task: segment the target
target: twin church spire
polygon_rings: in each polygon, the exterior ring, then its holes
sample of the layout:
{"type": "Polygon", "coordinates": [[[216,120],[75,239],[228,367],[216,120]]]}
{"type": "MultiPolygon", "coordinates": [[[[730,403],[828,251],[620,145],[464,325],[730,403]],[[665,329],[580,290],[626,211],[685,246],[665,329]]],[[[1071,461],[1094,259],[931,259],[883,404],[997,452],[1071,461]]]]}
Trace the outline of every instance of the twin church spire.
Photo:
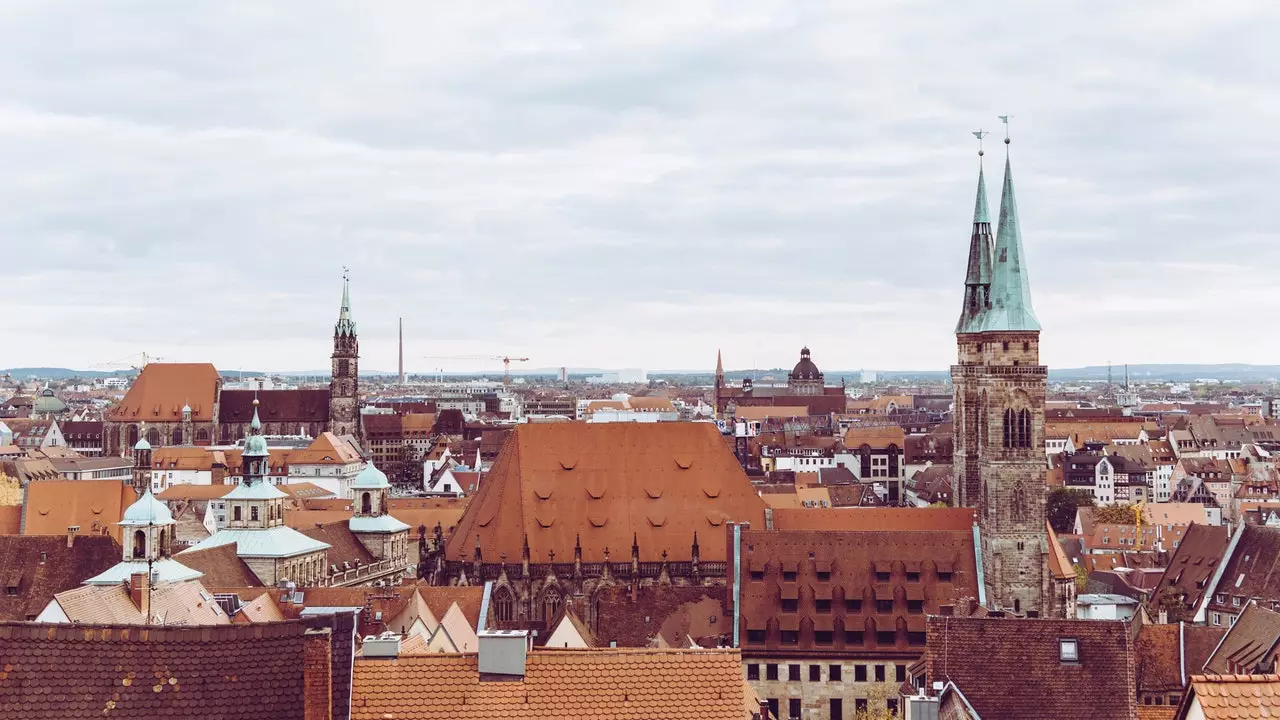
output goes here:
{"type": "MultiPolygon", "coordinates": [[[[1010,141],[1006,133],[1006,157],[997,231],[993,242],[988,206],[984,172],[981,165],[983,150],[979,150],[980,168],[962,311],[956,330],[957,334],[993,331],[1019,331],[1038,332],[1041,328],[1033,310],[1023,250],[1008,148],[1010,141]]],[[[979,131],[974,133],[980,140],[986,133],[979,131]]]]}

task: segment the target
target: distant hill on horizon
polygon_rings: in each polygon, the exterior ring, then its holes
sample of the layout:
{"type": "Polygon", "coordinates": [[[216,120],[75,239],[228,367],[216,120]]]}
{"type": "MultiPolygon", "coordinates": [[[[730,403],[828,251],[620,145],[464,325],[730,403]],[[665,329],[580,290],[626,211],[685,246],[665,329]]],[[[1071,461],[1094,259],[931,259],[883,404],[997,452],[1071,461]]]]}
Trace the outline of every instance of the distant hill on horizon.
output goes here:
{"type": "MultiPolygon", "coordinates": [[[[1280,379],[1280,365],[1261,365],[1238,363],[1220,364],[1137,364],[1127,366],[1130,381],[1149,382],[1154,380],[1184,382],[1204,379],[1244,382],[1273,381],[1280,379]]],[[[132,370],[103,371],[48,367],[20,367],[0,370],[0,374],[6,374],[19,379],[63,380],[76,378],[95,379],[132,375],[132,370]]],[[[1049,368],[1049,378],[1055,381],[1106,381],[1108,369],[1104,364],[1077,368],[1049,368]]],[[[865,370],[876,373],[877,381],[946,381],[950,370],[865,370]]],[[[223,378],[272,376],[283,377],[320,377],[329,375],[328,369],[308,372],[300,371],[274,372],[259,370],[222,371],[223,378]]],[[[736,379],[751,377],[757,379],[771,374],[781,382],[790,370],[783,368],[727,371],[726,377],[736,379]]],[[[864,370],[825,370],[824,375],[829,383],[838,383],[842,377],[852,383],[859,382],[864,370]]],[[[711,371],[676,370],[672,371],[648,371],[649,377],[710,377],[711,371]]],[[[500,369],[482,370],[445,372],[444,376],[453,378],[500,377],[500,369]]],[[[512,377],[559,376],[559,370],[551,368],[517,370],[512,368],[512,377]]],[[[598,368],[567,368],[570,376],[597,375],[611,371],[598,368]]],[[[397,372],[377,370],[360,372],[361,377],[395,377],[397,372]]],[[[1125,366],[1110,366],[1113,383],[1123,383],[1125,366]]],[[[430,376],[431,372],[414,371],[407,374],[415,377],[430,376]]]]}

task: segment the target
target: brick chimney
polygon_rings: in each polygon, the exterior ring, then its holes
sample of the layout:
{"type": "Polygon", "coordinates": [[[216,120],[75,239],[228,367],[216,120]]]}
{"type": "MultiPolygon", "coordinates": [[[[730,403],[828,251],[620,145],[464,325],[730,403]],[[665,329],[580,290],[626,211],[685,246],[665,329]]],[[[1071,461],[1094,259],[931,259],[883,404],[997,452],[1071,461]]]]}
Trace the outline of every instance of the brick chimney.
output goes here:
{"type": "Polygon", "coordinates": [[[330,720],[333,716],[331,677],[332,673],[331,632],[329,628],[306,630],[306,640],[303,650],[304,680],[304,698],[303,702],[304,720],[330,720]]]}
{"type": "Polygon", "coordinates": [[[131,573],[129,580],[129,589],[130,597],[134,605],[145,615],[150,618],[150,580],[147,573],[131,573]]]}

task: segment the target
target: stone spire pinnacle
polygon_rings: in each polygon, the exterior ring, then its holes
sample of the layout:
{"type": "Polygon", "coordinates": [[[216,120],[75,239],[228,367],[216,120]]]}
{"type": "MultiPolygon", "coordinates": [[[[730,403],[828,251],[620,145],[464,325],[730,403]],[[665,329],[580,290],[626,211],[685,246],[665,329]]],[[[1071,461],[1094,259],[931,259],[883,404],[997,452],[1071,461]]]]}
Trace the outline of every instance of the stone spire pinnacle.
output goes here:
{"type": "Polygon", "coordinates": [[[722,379],[724,375],[724,372],[722,360],[722,355],[720,349],[717,352],[717,361],[715,374],[717,379],[722,379]]]}
{"type": "Polygon", "coordinates": [[[356,325],[351,315],[351,308],[349,292],[349,271],[344,267],[343,278],[343,292],[338,321],[335,326],[335,335],[355,336],[356,332],[356,325]]]}
{"type": "MultiPolygon", "coordinates": [[[[1041,328],[1033,310],[1028,276],[1023,257],[1023,250],[1010,161],[1007,153],[1006,159],[991,281],[991,309],[987,314],[983,330],[1038,332],[1041,328]]],[[[1006,135],[1006,150],[1010,141],[1006,135]]]]}
{"type": "MultiPolygon", "coordinates": [[[[991,305],[992,261],[992,238],[984,171],[981,160],[984,153],[980,146],[979,153],[980,167],[965,284],[965,292],[962,313],[956,328],[956,334],[982,331],[986,313],[991,305]]],[[[974,132],[980,143],[986,132],[980,130],[974,132]]]]}

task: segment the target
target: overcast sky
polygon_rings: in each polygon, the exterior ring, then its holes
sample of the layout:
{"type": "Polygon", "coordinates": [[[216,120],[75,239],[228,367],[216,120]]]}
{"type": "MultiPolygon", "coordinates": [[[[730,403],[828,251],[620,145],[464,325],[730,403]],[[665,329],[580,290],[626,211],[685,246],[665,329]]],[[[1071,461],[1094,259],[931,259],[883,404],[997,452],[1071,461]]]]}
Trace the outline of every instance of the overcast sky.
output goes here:
{"type": "MultiPolygon", "coordinates": [[[[404,316],[408,370],[498,365],[422,357],[510,353],[530,356],[532,365],[710,369],[721,347],[727,368],[789,366],[808,343],[820,368],[943,369],[952,362],[978,165],[971,129],[999,130],[998,114],[1012,113],[1012,156],[1035,307],[1043,326],[1043,361],[1056,368],[1113,362],[1280,362],[1280,237],[1280,96],[1280,3],[1258,0],[969,4],[943,1],[615,2],[276,2],[269,8],[216,2],[103,3],[6,0],[0,17],[0,366],[85,366],[143,351],[174,361],[212,361],[221,369],[326,369],[344,264],[349,266],[364,369],[395,369],[396,317],[404,316]]],[[[987,170],[992,208],[997,207],[1003,147],[988,140],[987,170]]]]}

